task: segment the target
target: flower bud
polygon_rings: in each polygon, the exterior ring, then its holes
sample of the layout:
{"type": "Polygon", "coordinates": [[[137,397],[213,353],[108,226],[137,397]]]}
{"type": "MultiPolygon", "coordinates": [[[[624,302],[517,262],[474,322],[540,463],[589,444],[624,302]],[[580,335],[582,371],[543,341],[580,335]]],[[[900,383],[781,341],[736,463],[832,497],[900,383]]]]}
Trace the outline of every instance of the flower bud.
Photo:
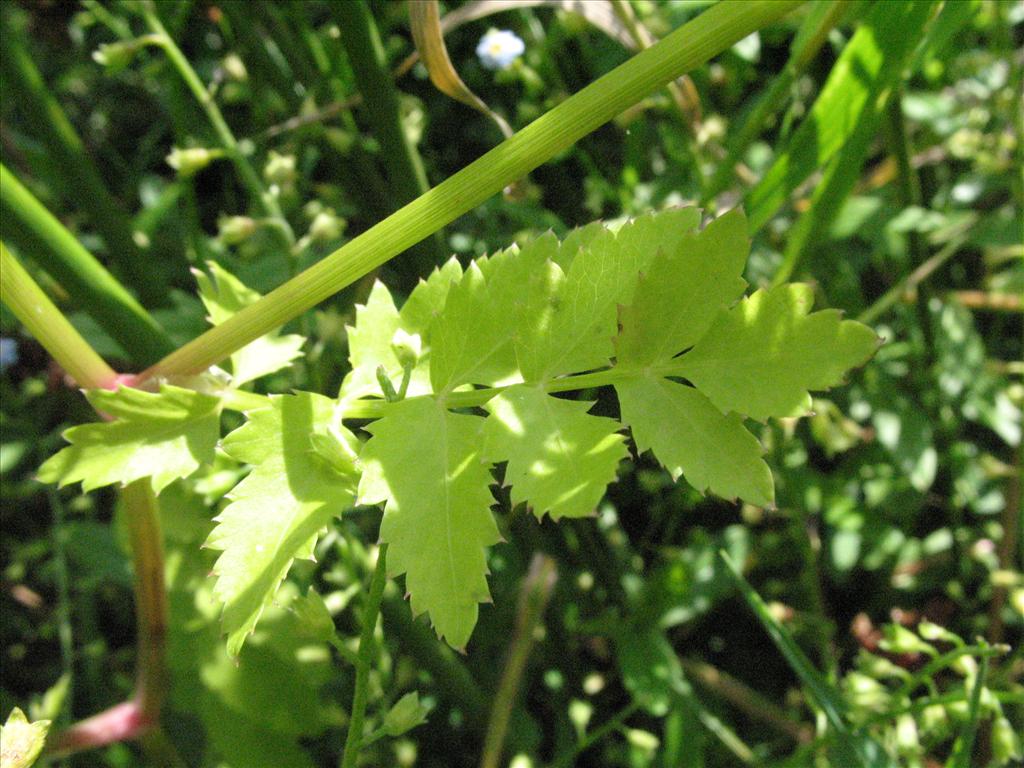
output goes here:
{"type": "Polygon", "coordinates": [[[656,753],[660,745],[660,741],[656,735],[650,732],[643,730],[630,728],[626,730],[626,738],[630,745],[642,752],[652,756],[656,753]]]}
{"type": "Polygon", "coordinates": [[[1024,756],[1021,739],[1008,719],[1004,716],[1000,716],[994,720],[991,730],[991,741],[992,755],[996,765],[1004,765],[1013,760],[1021,760],[1024,756]]]}
{"type": "Polygon", "coordinates": [[[237,245],[245,241],[256,231],[258,224],[254,219],[246,216],[222,216],[218,221],[218,238],[224,245],[237,245]]]}
{"type": "Polygon", "coordinates": [[[93,60],[105,68],[109,74],[115,74],[126,68],[132,61],[142,46],[141,42],[136,40],[101,44],[92,54],[93,60]]]}
{"type": "Polygon", "coordinates": [[[949,730],[949,719],[945,709],[942,705],[935,704],[927,706],[921,711],[920,718],[920,728],[926,734],[934,738],[944,738],[949,730]]]}
{"type": "Polygon", "coordinates": [[[879,646],[882,650],[892,653],[908,654],[915,653],[921,653],[931,656],[937,655],[935,649],[910,630],[895,624],[888,624],[883,629],[884,638],[879,642],[879,646]]]}
{"type": "Polygon", "coordinates": [[[245,82],[248,78],[248,72],[242,60],[235,53],[231,53],[226,56],[222,62],[222,68],[227,77],[233,81],[238,82],[245,82]]]}
{"type": "Polygon", "coordinates": [[[402,697],[391,709],[385,717],[382,726],[384,732],[393,737],[400,736],[415,727],[425,722],[428,708],[421,704],[418,697],[418,692],[412,692],[402,697]]]}
{"type": "Polygon", "coordinates": [[[923,620],[919,624],[917,628],[918,633],[926,640],[934,642],[937,641],[949,642],[955,645],[961,645],[962,641],[958,636],[944,628],[927,620],[923,620]]]}
{"type": "Polygon", "coordinates": [[[271,150],[263,171],[265,179],[270,183],[282,187],[289,187],[294,183],[297,177],[296,164],[296,159],[294,155],[282,155],[271,150]]]}
{"type": "Polygon", "coordinates": [[[166,157],[166,163],[176,170],[179,178],[183,179],[190,178],[223,154],[220,151],[197,147],[191,148],[181,148],[175,147],[166,157]]]}
{"type": "Polygon", "coordinates": [[[395,333],[391,342],[391,347],[396,356],[403,367],[414,367],[418,361],[422,353],[422,341],[419,334],[409,334],[403,329],[399,328],[395,333]]]}
{"type": "Polygon", "coordinates": [[[345,219],[337,216],[332,208],[326,208],[315,215],[310,225],[308,234],[312,242],[323,243],[337,240],[345,230],[347,223],[345,219]]]}

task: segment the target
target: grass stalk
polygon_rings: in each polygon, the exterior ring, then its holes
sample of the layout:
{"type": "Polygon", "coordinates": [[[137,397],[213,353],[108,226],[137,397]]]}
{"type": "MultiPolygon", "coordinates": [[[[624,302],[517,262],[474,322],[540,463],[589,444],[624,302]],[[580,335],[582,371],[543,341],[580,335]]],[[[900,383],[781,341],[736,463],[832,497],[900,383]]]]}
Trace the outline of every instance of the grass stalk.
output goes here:
{"type": "Polygon", "coordinates": [[[718,4],[549,111],[482,157],[269,294],[175,352],[145,372],[144,377],[198,373],[256,339],[309,309],[494,195],[661,86],[702,63],[750,33],[774,21],[801,4],[803,0],[754,0],[718,4]]]}
{"type": "Polygon", "coordinates": [[[496,768],[500,765],[508,728],[520,685],[535,638],[535,633],[543,618],[543,614],[551,595],[557,577],[555,560],[545,555],[536,554],[522,586],[516,616],[515,631],[503,673],[494,697],[480,764],[480,768],[496,768]]]}
{"type": "Polygon", "coordinates": [[[87,388],[110,387],[116,382],[117,374],[92,348],[63,315],[8,249],[4,243],[0,242],[0,295],[3,301],[28,330],[47,350],[80,387],[87,388]]]}
{"type": "MultiPolygon", "coordinates": [[[[399,93],[392,77],[378,29],[369,7],[363,0],[353,0],[335,6],[342,41],[359,90],[363,97],[362,106],[369,120],[374,135],[381,143],[381,156],[393,205],[389,213],[425,194],[430,188],[421,157],[403,125],[399,93]]],[[[437,234],[412,250],[418,272],[424,274],[443,260],[443,242],[437,234]]]]}
{"type": "Polygon", "coordinates": [[[155,38],[155,43],[163,50],[198,103],[211,125],[222,147],[235,166],[243,183],[253,197],[259,209],[279,226],[274,229],[281,232],[289,248],[294,245],[295,237],[275,197],[266,190],[258,173],[248,158],[241,150],[235,137],[215,101],[152,8],[146,7],[143,13],[144,20],[155,38]]]}
{"type": "Polygon", "coordinates": [[[121,345],[134,361],[142,365],[149,364],[173,350],[173,345],[169,338],[138,301],[127,291],[31,193],[10,170],[0,163],[0,236],[19,244],[34,257],[35,261],[66,289],[79,306],[85,310],[121,345]]]}
{"type": "Polygon", "coordinates": [[[726,148],[726,156],[721,160],[706,187],[703,201],[705,205],[727,188],[733,179],[736,166],[741,156],[760,133],[768,119],[786,100],[786,96],[796,79],[816,55],[826,40],[829,32],[849,10],[848,4],[839,0],[832,0],[816,7],[805,23],[806,34],[799,35],[794,42],[790,57],[782,71],[772,79],[768,88],[759,98],[738,128],[732,133],[726,148]]]}
{"type": "Polygon", "coordinates": [[[347,734],[340,768],[355,768],[362,743],[368,692],[369,678],[376,651],[376,642],[374,636],[381,607],[384,589],[387,581],[386,562],[387,544],[380,544],[377,561],[370,585],[363,613],[356,671],[356,679],[347,734]]]}
{"type": "Polygon", "coordinates": [[[112,196],[88,154],[83,142],[55,97],[49,90],[40,72],[22,41],[23,35],[13,28],[7,13],[3,17],[4,43],[0,48],[0,68],[7,86],[33,136],[41,140],[62,172],[59,188],[65,191],[66,202],[85,211],[91,224],[102,236],[107,246],[111,260],[133,288],[137,290],[145,303],[159,304],[166,298],[154,272],[147,268],[132,237],[127,213],[112,196]]]}

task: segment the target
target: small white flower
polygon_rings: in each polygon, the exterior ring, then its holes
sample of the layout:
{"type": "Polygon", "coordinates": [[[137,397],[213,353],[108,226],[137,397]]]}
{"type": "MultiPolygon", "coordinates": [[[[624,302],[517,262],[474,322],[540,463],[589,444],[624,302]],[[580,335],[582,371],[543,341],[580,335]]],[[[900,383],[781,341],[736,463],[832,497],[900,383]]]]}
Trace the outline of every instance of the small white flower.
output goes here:
{"type": "Polygon", "coordinates": [[[524,53],[525,47],[523,40],[509,30],[496,30],[492,29],[482,37],[476,49],[476,53],[485,67],[494,70],[500,70],[508,68],[512,63],[524,53]]]}

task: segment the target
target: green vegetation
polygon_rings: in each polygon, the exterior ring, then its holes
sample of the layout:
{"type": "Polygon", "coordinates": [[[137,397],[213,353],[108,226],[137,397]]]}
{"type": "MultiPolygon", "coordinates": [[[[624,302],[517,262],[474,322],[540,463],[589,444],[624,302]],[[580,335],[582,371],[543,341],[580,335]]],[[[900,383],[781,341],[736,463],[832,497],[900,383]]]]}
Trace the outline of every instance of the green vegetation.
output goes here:
{"type": "Polygon", "coordinates": [[[587,4],[352,0],[78,3],[0,3],[0,149],[2,602],[1,767],[77,766],[482,766],[992,768],[1024,765],[1024,598],[1021,413],[1024,402],[1024,12],[1018,2],[935,0],[590,0],[587,4]]]}

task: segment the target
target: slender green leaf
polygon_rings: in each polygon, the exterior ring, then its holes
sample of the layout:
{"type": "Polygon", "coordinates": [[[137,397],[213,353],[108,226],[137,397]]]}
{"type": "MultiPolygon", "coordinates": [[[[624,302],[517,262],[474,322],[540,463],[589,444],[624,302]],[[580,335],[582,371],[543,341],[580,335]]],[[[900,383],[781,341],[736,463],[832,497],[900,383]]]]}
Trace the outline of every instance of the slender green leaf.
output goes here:
{"type": "Polygon", "coordinates": [[[751,231],[757,231],[782,207],[793,191],[813,173],[824,167],[838,154],[844,155],[843,179],[858,170],[867,144],[860,138],[855,154],[847,146],[855,134],[873,136],[889,91],[900,79],[909,56],[920,39],[922,31],[934,7],[934,2],[919,2],[879,2],[873,6],[833,67],[826,83],[807,116],[763,178],[746,196],[746,205],[751,231]]]}
{"type": "Polygon", "coordinates": [[[778,622],[762,599],[742,575],[738,567],[723,550],[721,556],[729,567],[729,571],[741,593],[771,639],[805,687],[815,704],[822,710],[834,732],[843,760],[853,760],[862,768],[896,768],[894,764],[880,745],[865,733],[852,729],[846,721],[848,706],[840,691],[826,681],[815,668],[784,627],[778,622]]]}

